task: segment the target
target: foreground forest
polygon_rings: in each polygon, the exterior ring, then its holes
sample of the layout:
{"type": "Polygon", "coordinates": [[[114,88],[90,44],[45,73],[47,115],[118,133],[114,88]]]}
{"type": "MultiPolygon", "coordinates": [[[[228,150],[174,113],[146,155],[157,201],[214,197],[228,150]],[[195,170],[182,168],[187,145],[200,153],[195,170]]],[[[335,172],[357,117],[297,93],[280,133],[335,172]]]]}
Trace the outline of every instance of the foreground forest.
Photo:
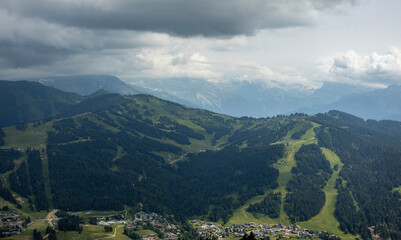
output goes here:
{"type": "MultiPolygon", "coordinates": [[[[277,222],[281,219],[293,223],[312,221],[318,217],[329,200],[334,202],[335,208],[331,216],[339,227],[337,231],[366,239],[379,235],[384,238],[401,239],[401,233],[401,158],[401,123],[393,121],[365,121],[348,114],[336,111],[310,116],[299,114],[256,119],[247,117],[235,118],[203,110],[190,108],[147,95],[122,96],[115,94],[99,93],[89,97],[73,95],[52,90],[50,97],[55,101],[48,113],[39,111],[42,101],[32,102],[28,105],[21,103],[15,104],[18,119],[12,119],[12,115],[2,122],[4,128],[0,130],[0,169],[2,184],[0,195],[4,200],[17,206],[22,198],[30,211],[58,209],[73,212],[89,210],[114,211],[123,210],[153,212],[163,215],[174,215],[175,221],[184,222],[190,218],[202,218],[212,222],[230,223],[238,210],[247,206],[246,211],[258,217],[263,216],[277,222]],[[333,165],[327,157],[327,150],[339,157],[339,162],[333,165]],[[331,180],[335,181],[334,196],[328,196],[327,187],[331,180]],[[283,167],[288,166],[287,179],[283,182],[283,167]],[[32,108],[33,104],[36,110],[24,111],[21,106],[32,108]],[[250,199],[261,199],[248,205],[250,199]],[[293,157],[293,167],[288,164],[293,157]]],[[[39,91],[49,91],[49,87],[36,86],[39,91]]]]}

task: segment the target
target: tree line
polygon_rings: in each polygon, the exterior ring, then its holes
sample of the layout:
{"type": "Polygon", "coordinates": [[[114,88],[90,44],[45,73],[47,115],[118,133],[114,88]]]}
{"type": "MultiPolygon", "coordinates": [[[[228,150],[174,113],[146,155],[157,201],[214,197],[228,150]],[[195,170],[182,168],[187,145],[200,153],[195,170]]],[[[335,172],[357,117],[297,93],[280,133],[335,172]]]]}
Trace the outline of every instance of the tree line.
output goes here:
{"type": "Polygon", "coordinates": [[[329,161],[324,156],[319,146],[315,144],[311,144],[309,145],[302,145],[301,147],[295,155],[296,165],[291,171],[295,175],[288,183],[286,188],[288,192],[285,198],[284,209],[291,221],[295,222],[298,221],[305,221],[317,215],[325,204],[326,198],[325,194],[322,190],[326,184],[332,173],[329,161]]]}

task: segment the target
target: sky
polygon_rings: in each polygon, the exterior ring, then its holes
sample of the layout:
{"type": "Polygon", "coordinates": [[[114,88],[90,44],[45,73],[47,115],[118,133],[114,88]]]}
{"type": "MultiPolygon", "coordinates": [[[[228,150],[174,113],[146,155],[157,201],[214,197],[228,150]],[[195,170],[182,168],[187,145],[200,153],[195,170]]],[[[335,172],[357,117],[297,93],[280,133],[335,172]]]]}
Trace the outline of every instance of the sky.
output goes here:
{"type": "Polygon", "coordinates": [[[9,80],[65,75],[96,74],[114,75],[124,80],[141,77],[154,78],[184,77],[205,79],[212,82],[251,81],[273,82],[288,85],[300,84],[305,86],[318,87],[325,81],[343,82],[381,87],[401,83],[401,0],[205,0],[34,0],[0,0],[0,79],[9,80]]]}

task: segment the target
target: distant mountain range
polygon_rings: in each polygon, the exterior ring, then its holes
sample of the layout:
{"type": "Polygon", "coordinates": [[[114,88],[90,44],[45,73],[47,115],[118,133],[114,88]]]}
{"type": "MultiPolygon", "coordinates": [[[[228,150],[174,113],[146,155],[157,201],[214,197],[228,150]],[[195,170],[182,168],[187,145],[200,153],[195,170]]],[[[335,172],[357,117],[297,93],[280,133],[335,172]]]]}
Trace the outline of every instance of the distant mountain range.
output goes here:
{"type": "Polygon", "coordinates": [[[302,113],[312,114],[334,110],[343,111],[365,119],[387,120],[401,120],[401,86],[394,85],[384,89],[375,89],[362,85],[353,85],[344,83],[326,82],[320,88],[316,90],[299,85],[295,86],[273,85],[261,82],[238,81],[219,83],[207,81],[203,79],[185,78],[171,78],[161,79],[137,78],[123,81],[114,76],[102,75],[86,75],[82,76],[49,77],[32,80],[63,91],[76,93],[83,96],[102,90],[111,93],[118,93],[122,95],[145,93],[167,100],[191,107],[204,109],[231,116],[239,117],[243,116],[256,117],[268,117],[285,114],[302,113]]]}
{"type": "Polygon", "coordinates": [[[122,95],[136,94],[140,93],[135,88],[114,76],[104,75],[81,75],[77,76],[48,77],[43,78],[31,79],[31,81],[39,82],[45,85],[50,86],[63,91],[76,93],[83,96],[91,94],[100,90],[104,90],[110,93],[118,93],[122,95]]]}
{"type": "Polygon", "coordinates": [[[348,112],[365,119],[371,118],[372,119],[379,119],[401,120],[401,85],[392,85],[388,87],[389,88],[376,90],[364,93],[356,94],[345,96],[333,103],[328,106],[332,109],[338,109],[342,111],[348,112]]]}
{"type": "Polygon", "coordinates": [[[401,86],[394,85],[384,89],[375,89],[362,85],[354,85],[342,83],[329,82],[325,82],[322,87],[316,90],[301,88],[298,86],[293,87],[283,86],[270,86],[264,83],[258,82],[247,82],[213,83],[201,79],[179,78],[171,78],[169,79],[134,79],[129,82],[143,91],[161,98],[187,105],[199,107],[220,113],[238,117],[242,116],[259,117],[273,116],[281,114],[302,113],[313,114],[321,112],[327,112],[331,110],[339,110],[367,119],[373,119],[380,120],[384,119],[395,120],[401,120],[401,86]]]}
{"type": "Polygon", "coordinates": [[[130,83],[136,87],[140,87],[144,91],[155,96],[183,104],[189,101],[191,105],[216,112],[238,117],[242,116],[261,117],[271,116],[290,111],[289,106],[298,101],[304,94],[294,90],[285,90],[275,87],[269,87],[265,86],[261,83],[240,82],[220,83],[213,83],[202,79],[182,78],[156,79],[149,79],[143,78],[130,80],[130,83]],[[178,99],[170,98],[173,96],[178,99]]]}

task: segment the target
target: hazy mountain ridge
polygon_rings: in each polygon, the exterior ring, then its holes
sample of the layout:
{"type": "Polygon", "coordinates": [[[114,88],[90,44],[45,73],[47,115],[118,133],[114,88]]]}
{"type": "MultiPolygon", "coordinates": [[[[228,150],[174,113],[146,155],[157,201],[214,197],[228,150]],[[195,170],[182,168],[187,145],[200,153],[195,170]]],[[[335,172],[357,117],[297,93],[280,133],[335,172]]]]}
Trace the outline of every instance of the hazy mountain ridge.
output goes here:
{"type": "MultiPolygon", "coordinates": [[[[177,102],[199,107],[220,113],[238,117],[242,116],[261,117],[274,116],[280,114],[288,114],[298,112],[312,114],[334,110],[344,111],[368,119],[383,119],[400,120],[398,112],[392,115],[384,112],[392,112],[393,107],[390,106],[385,94],[378,95],[376,101],[382,102],[382,110],[375,108],[365,113],[360,111],[360,106],[356,106],[346,103],[342,104],[344,99],[353,98],[352,102],[362,102],[357,98],[364,98],[364,93],[370,92],[373,96],[378,90],[362,85],[354,85],[342,83],[326,82],[319,88],[314,91],[297,86],[290,86],[270,85],[260,82],[237,81],[222,83],[215,83],[200,79],[180,78],[174,79],[133,79],[129,80],[130,83],[143,89],[148,89],[150,93],[161,98],[177,102]]],[[[372,104],[366,104],[363,108],[371,108],[372,104]]]]}
{"type": "Polygon", "coordinates": [[[359,94],[356,94],[343,97],[337,101],[329,105],[330,108],[348,112],[361,117],[365,119],[376,119],[380,120],[384,119],[395,120],[401,120],[401,85],[391,85],[385,89],[381,89],[359,94]]]}
{"type": "Polygon", "coordinates": [[[181,99],[184,101],[191,103],[191,105],[197,106],[206,109],[217,112],[221,112],[222,111],[221,107],[222,101],[225,95],[223,93],[223,89],[208,82],[200,79],[184,78],[178,78],[170,79],[167,81],[164,79],[157,79],[139,78],[134,81],[130,80],[129,82],[134,86],[138,86],[149,91],[156,96],[172,101],[176,98],[181,99]]]}
{"type": "Polygon", "coordinates": [[[100,90],[123,95],[146,93],[171,101],[191,107],[200,108],[236,117],[246,116],[259,117],[275,116],[280,114],[303,113],[312,114],[334,110],[344,111],[363,118],[380,120],[384,119],[395,120],[401,120],[401,107],[400,92],[396,85],[390,86],[386,89],[375,89],[362,85],[353,85],[344,83],[326,82],[319,88],[315,90],[299,85],[284,85],[276,83],[269,84],[262,82],[236,81],[228,82],[210,82],[202,79],[184,78],[153,79],[147,78],[129,79],[126,83],[115,77],[104,75],[87,75],[85,76],[49,77],[35,80],[64,91],[74,92],[83,95],[88,95],[100,90]]]}
{"type": "Polygon", "coordinates": [[[140,93],[130,85],[126,83],[114,76],[104,75],[75,75],[73,76],[68,76],[48,77],[35,79],[31,79],[31,81],[36,81],[48,86],[67,92],[73,92],[83,96],[91,94],[100,90],[104,90],[110,93],[118,93],[123,95],[136,94],[140,93]]]}
{"type": "MultiPolygon", "coordinates": [[[[261,117],[272,116],[290,111],[289,105],[296,103],[298,99],[303,93],[299,93],[298,91],[286,90],[276,87],[271,87],[259,82],[250,83],[245,81],[241,82],[217,83],[209,82],[203,79],[181,78],[172,78],[168,79],[132,79],[128,81],[135,86],[139,86],[146,89],[151,89],[154,95],[163,98],[163,93],[178,97],[192,103],[193,105],[216,112],[238,117],[244,116],[261,117]]],[[[169,98],[167,100],[174,100],[169,98]]]]}

